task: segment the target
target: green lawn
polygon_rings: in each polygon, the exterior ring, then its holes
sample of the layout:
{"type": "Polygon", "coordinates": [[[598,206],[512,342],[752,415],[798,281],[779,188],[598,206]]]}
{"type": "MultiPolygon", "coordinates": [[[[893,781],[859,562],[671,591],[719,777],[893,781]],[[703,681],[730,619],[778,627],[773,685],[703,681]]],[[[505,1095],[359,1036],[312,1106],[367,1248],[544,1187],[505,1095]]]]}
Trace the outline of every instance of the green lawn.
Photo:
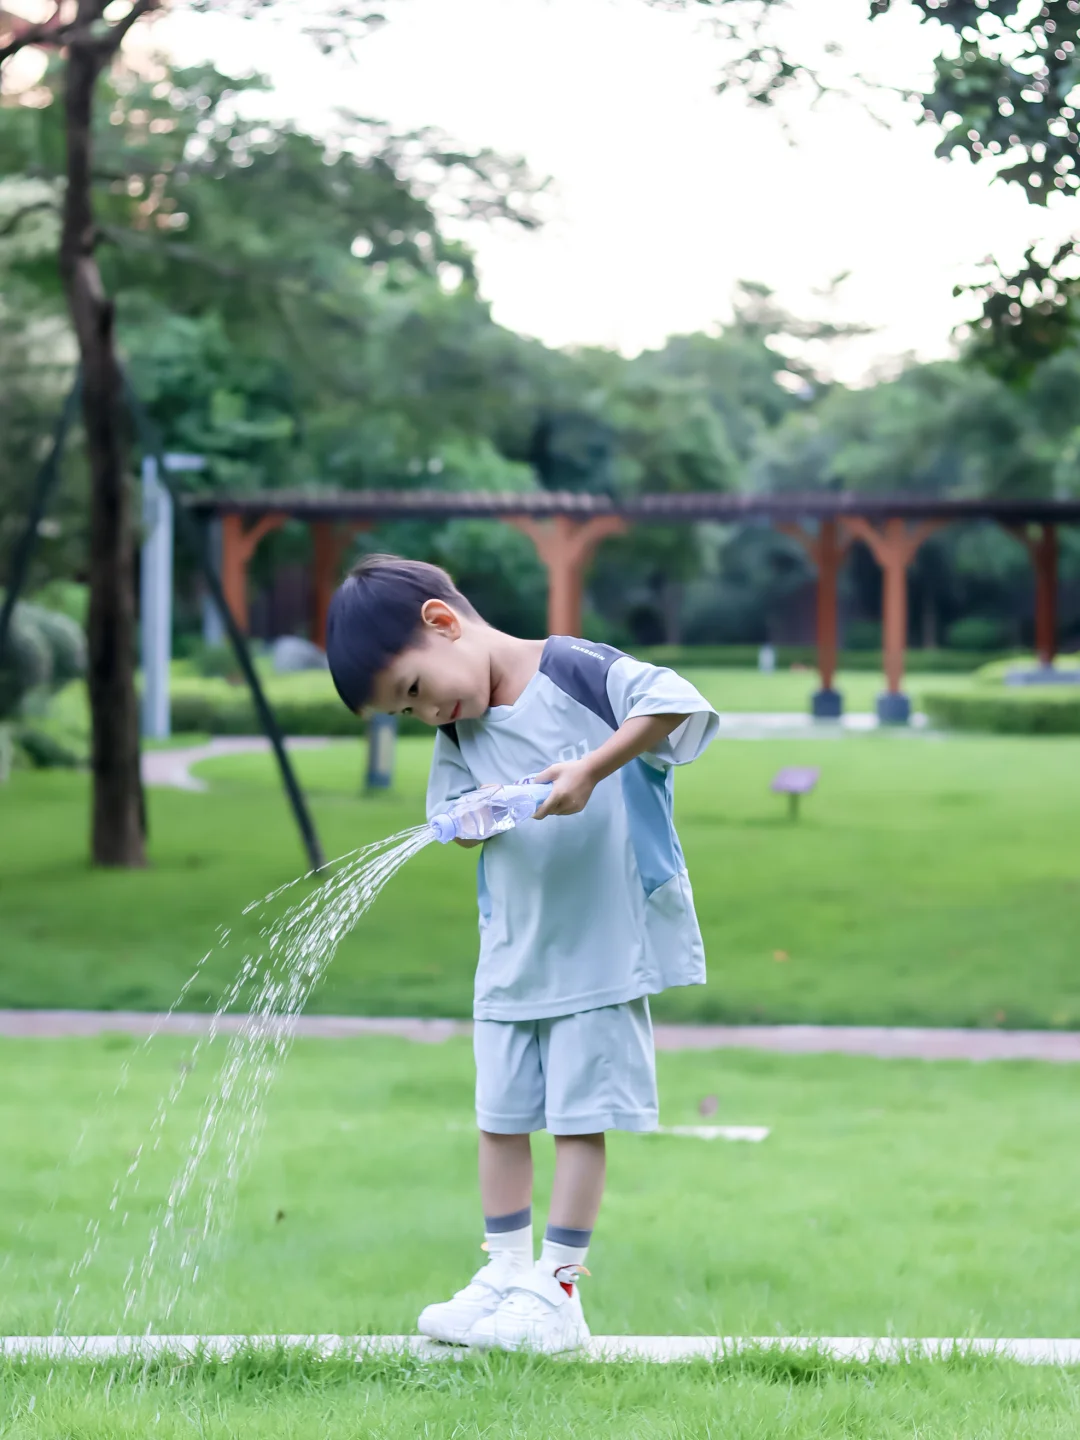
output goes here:
{"type": "MultiPolygon", "coordinates": [[[[706,669],[686,669],[685,674],[719,710],[729,712],[772,712],[807,713],[811,697],[820,685],[818,674],[811,670],[779,670],[769,674],[748,670],[706,669]]],[[[834,685],[843,693],[846,712],[873,712],[876,700],[885,687],[883,676],[872,673],[852,671],[838,673],[834,685]]],[[[966,675],[934,674],[916,674],[907,676],[905,688],[917,709],[922,690],[962,690],[972,683],[966,675]]]]}
{"type": "MultiPolygon", "coordinates": [[[[1061,1336],[1080,1334],[1080,1292],[1068,1281],[1080,1261],[1080,1152],[1074,1143],[1075,1077],[1067,1066],[884,1063],[847,1057],[785,1057],[732,1053],[660,1056],[661,1111],[665,1123],[693,1122],[702,1095],[717,1095],[719,1121],[768,1123],[773,1133],[758,1146],[665,1137],[612,1137],[609,1190],[591,1253],[586,1306],[595,1333],[1061,1336]]],[[[0,1364],[0,1436],[76,1440],[134,1436],[278,1437],[549,1436],[732,1437],[1073,1437],[1080,1428],[1079,1376],[991,1362],[870,1367],[753,1356],[716,1365],[591,1367],[505,1358],[428,1366],[393,1359],[356,1365],[284,1359],[161,1368],[140,1385],[106,1367],[0,1364]]],[[[469,1045],[371,1040],[299,1043],[273,1092],[261,1147],[242,1182],[232,1225],[168,1324],[173,1332],[409,1333],[420,1305],[456,1286],[479,1260],[469,1045]]],[[[87,1219],[108,1217],[109,1196],[188,1051],[179,1041],[159,1040],[144,1052],[116,1035],[93,1041],[3,1042],[0,1055],[0,1334],[47,1332],[84,1244],[87,1219]],[[123,1063],[130,1062],[128,1084],[113,1096],[123,1063]]],[[[69,1316],[73,1331],[114,1331],[125,1269],[143,1254],[150,1220],[179,1164],[216,1066],[205,1051],[135,1190],[127,1189],[69,1316]]],[[[550,1180],[550,1141],[538,1140],[538,1221],[550,1180]]],[[[143,1307],[138,1323],[166,1318],[143,1307]]]]}
{"type": "MultiPolygon", "coordinates": [[[[875,1061],[848,1057],[791,1057],[725,1052],[660,1055],[661,1114],[665,1124],[693,1123],[704,1094],[717,1096],[719,1122],[765,1124],[773,1131],[760,1145],[659,1136],[612,1136],[608,1193],[591,1256],[586,1308],[595,1333],[1059,1336],[1080,1335],[1080,1290],[1068,1280],[1080,1264],[1080,1148],[1074,1143],[1076,1076],[1068,1066],[875,1061]]],[[[132,1318],[178,1333],[411,1333],[421,1305],[456,1286],[480,1262],[470,1046],[464,1039],[437,1046],[371,1039],[298,1043],[271,1097],[263,1140],[240,1190],[235,1216],[197,1286],[167,1318],[153,1292],[132,1318]]],[[[144,1052],[117,1036],[81,1041],[5,1041],[0,1055],[0,1335],[49,1331],[92,1217],[106,1222],[99,1258],[84,1274],[69,1325],[76,1334],[114,1331],[126,1265],[143,1254],[149,1223],[179,1166],[221,1054],[203,1051],[174,1112],[109,1222],[111,1188],[148,1132],[158,1098],[175,1080],[190,1046],[160,1039],[144,1052]],[[113,1095],[125,1059],[131,1064],[127,1086],[113,1095]]],[[[548,1193],[551,1141],[537,1142],[539,1196],[548,1193]]],[[[181,1214],[182,1227],[195,1225],[197,1208],[181,1214]]]]}
{"type": "Polygon", "coordinates": [[[112,1366],[0,1366],[0,1436],[9,1440],[190,1440],[417,1440],[548,1440],[562,1436],[604,1440],[950,1440],[1073,1440],[1080,1429],[1080,1377],[1073,1371],[1032,1370],[1001,1363],[913,1364],[902,1369],[749,1358],[714,1365],[601,1367],[509,1357],[430,1364],[392,1360],[376,1363],[303,1361],[292,1355],[223,1365],[160,1365],[138,1384],[112,1366]]]}
{"type": "MultiPolygon", "coordinates": [[[[945,739],[881,734],[830,741],[719,742],[677,782],[677,810],[709,956],[709,986],[670,993],[657,1002],[657,1015],[686,1019],[1080,1026],[1080,974],[1075,963],[1080,903],[1075,837],[1080,805],[1080,740],[956,737],[945,739]],[[780,764],[820,764],[822,780],[798,825],[790,825],[768,783],[780,764]]],[[[221,993],[236,969],[243,905],[299,872],[304,860],[270,759],[244,755],[203,765],[211,793],[150,792],[151,868],[141,873],[93,873],[87,868],[88,781],[81,774],[19,772],[0,796],[0,1005],[149,1008],[168,1006],[221,925],[235,926],[233,945],[212,955],[188,1001],[203,1006],[221,993]]],[[[344,944],[313,1007],[324,1012],[469,1014],[476,946],[473,856],[435,846],[409,864],[344,944]]],[[[429,741],[401,742],[396,790],[378,799],[359,798],[363,748],[348,741],[295,757],[329,854],[335,855],[414,823],[422,814],[429,741]]]]}

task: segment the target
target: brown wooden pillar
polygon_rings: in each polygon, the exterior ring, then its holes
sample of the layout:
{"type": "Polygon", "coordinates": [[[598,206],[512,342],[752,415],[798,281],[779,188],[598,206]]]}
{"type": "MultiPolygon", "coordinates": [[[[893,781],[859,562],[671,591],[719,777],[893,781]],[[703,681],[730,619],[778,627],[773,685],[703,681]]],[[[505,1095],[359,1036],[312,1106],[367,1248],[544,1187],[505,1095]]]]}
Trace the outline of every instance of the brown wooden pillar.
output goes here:
{"type": "Polygon", "coordinates": [[[312,521],[311,528],[313,546],[312,603],[310,631],[312,641],[322,649],[326,648],[327,619],[330,602],[338,582],[342,556],[356,533],[370,528],[369,522],[354,522],[342,527],[330,520],[312,521]]]}
{"type": "Polygon", "coordinates": [[[865,517],[844,517],[841,522],[851,537],[867,544],[882,570],[883,578],[883,657],[887,691],[878,699],[878,718],[887,723],[905,723],[910,715],[910,703],[902,691],[907,640],[908,611],[907,598],[907,568],[922,543],[946,522],[939,520],[926,520],[913,525],[898,517],[890,517],[879,527],[865,517]]]}
{"type": "Polygon", "coordinates": [[[1056,523],[1043,522],[1029,526],[1011,525],[1005,526],[1027,549],[1035,573],[1035,650],[1041,666],[1053,666],[1057,653],[1058,537],[1056,523]]]}
{"type": "Polygon", "coordinates": [[[838,578],[851,538],[841,534],[836,519],[821,520],[816,534],[797,522],[777,524],[777,528],[801,544],[817,570],[816,615],[816,634],[820,690],[812,697],[811,712],[817,718],[839,718],[843,707],[842,696],[833,688],[837,667],[839,647],[838,620],[838,578]]]}
{"type": "Polygon", "coordinates": [[[562,514],[546,521],[527,515],[505,516],[506,522],[529,536],[548,572],[549,581],[548,604],[548,633],[580,636],[582,617],[583,578],[585,569],[599,544],[605,537],[626,532],[627,521],[618,516],[608,514],[581,521],[562,514]]]}
{"type": "Polygon", "coordinates": [[[227,604],[240,630],[246,634],[248,628],[247,569],[250,559],[262,538],[268,533],[281,527],[286,523],[286,516],[279,513],[264,514],[246,528],[243,515],[236,513],[226,513],[222,518],[221,582],[227,604]]]}

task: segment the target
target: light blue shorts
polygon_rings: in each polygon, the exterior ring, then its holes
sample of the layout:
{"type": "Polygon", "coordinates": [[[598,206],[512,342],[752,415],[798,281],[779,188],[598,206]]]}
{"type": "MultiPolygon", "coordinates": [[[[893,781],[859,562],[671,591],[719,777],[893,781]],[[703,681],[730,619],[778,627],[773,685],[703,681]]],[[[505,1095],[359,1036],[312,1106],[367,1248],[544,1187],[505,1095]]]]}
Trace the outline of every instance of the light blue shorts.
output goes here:
{"type": "Polygon", "coordinates": [[[474,1024],[474,1047],[477,1073],[476,1108],[479,1128],[494,1134],[522,1134],[546,1128],[555,1135],[584,1135],[611,1130],[652,1131],[659,1121],[652,1026],[647,996],[630,1002],[542,1020],[514,1021],[477,1020],[474,1024]]]}

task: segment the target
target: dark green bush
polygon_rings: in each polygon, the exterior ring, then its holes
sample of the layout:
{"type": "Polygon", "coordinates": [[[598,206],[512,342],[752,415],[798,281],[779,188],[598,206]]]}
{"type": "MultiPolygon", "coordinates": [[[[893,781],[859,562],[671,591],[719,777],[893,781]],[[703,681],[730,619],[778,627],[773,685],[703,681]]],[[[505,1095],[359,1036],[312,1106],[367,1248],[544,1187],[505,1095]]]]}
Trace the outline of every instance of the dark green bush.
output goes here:
{"type": "MultiPolygon", "coordinates": [[[[690,668],[757,668],[759,646],[657,646],[653,647],[635,647],[634,653],[647,661],[679,670],[690,668]]],[[[907,652],[906,665],[909,673],[967,673],[991,659],[985,652],[965,652],[939,649],[929,650],[912,649],[907,652]]],[[[840,653],[839,666],[841,670],[879,673],[883,670],[881,651],[849,649],[840,653]]],[[[776,648],[777,669],[788,669],[794,664],[814,669],[818,660],[814,646],[782,646],[776,648]]]]}
{"type": "MultiPolygon", "coordinates": [[[[208,686],[204,689],[188,684],[175,690],[171,697],[172,732],[220,735],[251,735],[261,733],[261,728],[247,685],[236,685],[223,694],[220,686],[208,686]]],[[[271,693],[270,701],[279,725],[286,735],[354,738],[364,734],[365,723],[349,712],[334,693],[323,696],[286,697],[271,693]]],[[[413,717],[403,716],[399,718],[399,734],[430,734],[430,729],[413,717]]]]}
{"type": "Polygon", "coordinates": [[[946,642],[950,649],[969,651],[992,652],[1001,650],[1006,637],[1006,628],[1000,620],[994,618],[978,616],[967,616],[955,622],[948,627],[946,634],[946,642]]]}
{"type": "Polygon", "coordinates": [[[34,727],[23,727],[16,732],[15,741],[34,768],[44,769],[53,768],[77,768],[85,763],[85,757],[75,748],[45,730],[34,727]]]}
{"type": "Polygon", "coordinates": [[[51,662],[50,684],[58,686],[85,675],[87,667],[87,644],[85,634],[80,624],[66,614],[30,603],[16,607],[31,625],[38,630],[49,649],[51,662]]]}
{"type": "Polygon", "coordinates": [[[933,724],[950,729],[1008,734],[1080,734],[1080,685],[1071,690],[1030,689],[1023,691],[974,687],[969,691],[959,693],[925,692],[919,698],[921,707],[933,724]]]}
{"type": "Polygon", "coordinates": [[[0,718],[8,718],[17,713],[28,692],[50,683],[53,671],[51,647],[40,627],[33,623],[27,612],[28,607],[17,603],[13,613],[4,652],[0,657],[0,718]]]}

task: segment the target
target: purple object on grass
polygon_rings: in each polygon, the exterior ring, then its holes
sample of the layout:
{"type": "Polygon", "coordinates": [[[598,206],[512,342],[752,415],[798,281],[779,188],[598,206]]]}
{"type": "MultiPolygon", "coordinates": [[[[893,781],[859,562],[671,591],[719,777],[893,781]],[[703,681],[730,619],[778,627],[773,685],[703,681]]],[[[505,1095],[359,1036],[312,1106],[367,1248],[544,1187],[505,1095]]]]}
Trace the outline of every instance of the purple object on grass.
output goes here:
{"type": "Polygon", "coordinates": [[[774,792],[800,795],[811,792],[816,786],[820,773],[818,767],[785,767],[778,772],[772,783],[771,788],[774,792]]]}
{"type": "Polygon", "coordinates": [[[812,792],[816,786],[820,773],[818,767],[785,767],[778,772],[771,785],[772,792],[786,794],[788,798],[788,811],[789,819],[794,820],[798,818],[800,796],[812,792]]]}

